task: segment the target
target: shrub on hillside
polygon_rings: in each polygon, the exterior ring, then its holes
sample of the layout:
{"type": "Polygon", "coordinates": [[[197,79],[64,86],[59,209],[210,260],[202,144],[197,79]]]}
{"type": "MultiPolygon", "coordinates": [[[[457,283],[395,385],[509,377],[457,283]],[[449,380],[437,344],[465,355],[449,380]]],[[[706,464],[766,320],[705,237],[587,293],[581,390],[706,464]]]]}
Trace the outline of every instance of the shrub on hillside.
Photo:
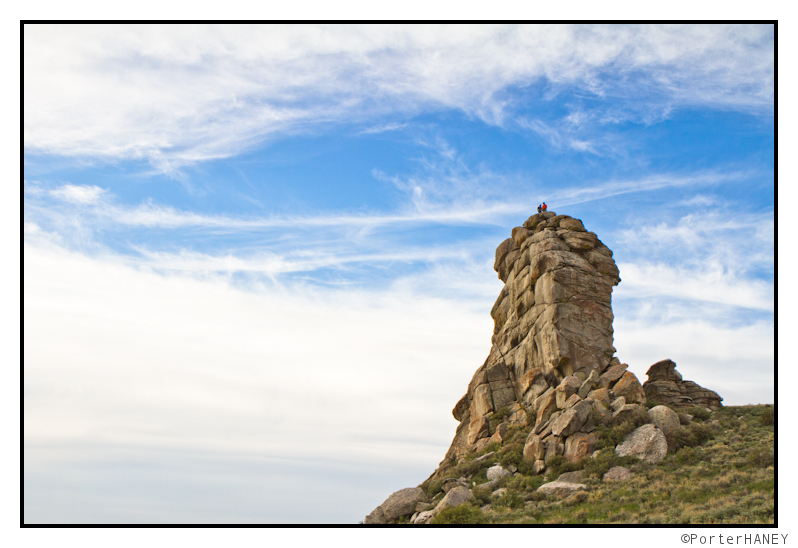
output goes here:
{"type": "Polygon", "coordinates": [[[482,524],[487,522],[487,518],[479,508],[469,503],[465,503],[455,507],[449,507],[441,511],[430,523],[433,524],[449,524],[454,525],[477,524],[482,524]]]}
{"type": "Polygon", "coordinates": [[[703,421],[708,420],[711,416],[711,412],[703,407],[693,407],[688,409],[684,410],[685,413],[692,415],[693,420],[699,421],[703,421]]]}
{"type": "Polygon", "coordinates": [[[767,406],[764,410],[760,416],[760,424],[764,426],[773,425],[775,421],[775,406],[767,406]]]}
{"type": "Polygon", "coordinates": [[[701,445],[710,440],[715,438],[714,429],[710,426],[698,423],[693,423],[686,427],[680,427],[669,436],[669,445],[676,451],[686,447],[693,447],[701,445]]]}

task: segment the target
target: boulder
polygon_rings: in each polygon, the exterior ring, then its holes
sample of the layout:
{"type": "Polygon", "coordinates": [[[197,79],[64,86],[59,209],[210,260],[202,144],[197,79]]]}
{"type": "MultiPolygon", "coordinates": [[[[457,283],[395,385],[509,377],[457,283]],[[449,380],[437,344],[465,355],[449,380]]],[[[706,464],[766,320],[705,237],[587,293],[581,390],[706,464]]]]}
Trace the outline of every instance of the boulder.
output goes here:
{"type": "Polygon", "coordinates": [[[522,227],[516,227],[511,231],[513,241],[516,245],[520,247],[524,240],[532,234],[528,228],[522,227]]]}
{"type": "Polygon", "coordinates": [[[586,231],[581,221],[577,219],[575,219],[568,217],[560,220],[559,225],[560,228],[582,232],[586,231]]]}
{"type": "Polygon", "coordinates": [[[419,513],[415,519],[410,522],[413,524],[426,524],[434,518],[436,514],[434,510],[430,510],[419,513]]]}
{"type": "Polygon", "coordinates": [[[541,459],[545,456],[545,448],[541,440],[541,437],[531,432],[530,433],[525,442],[523,450],[523,457],[529,461],[534,462],[541,459]]]}
{"type": "Polygon", "coordinates": [[[632,474],[626,467],[620,466],[610,468],[602,477],[602,481],[623,481],[631,478],[632,474]]]}
{"type": "Polygon", "coordinates": [[[544,422],[548,420],[556,409],[555,392],[554,390],[550,390],[539,397],[538,411],[537,413],[536,424],[544,422]]]}
{"type": "Polygon", "coordinates": [[[556,436],[568,436],[578,431],[583,427],[590,416],[592,407],[590,403],[581,400],[580,402],[563,412],[562,415],[553,420],[551,425],[552,433],[556,436]]]}
{"type": "Polygon", "coordinates": [[[472,419],[469,424],[468,443],[473,445],[478,439],[489,436],[489,423],[485,416],[477,416],[472,419]]]}
{"type": "Polygon", "coordinates": [[[584,479],[584,472],[581,470],[577,470],[579,471],[566,472],[562,474],[558,477],[556,481],[574,483],[581,483],[584,479]]]}
{"type": "Polygon", "coordinates": [[[625,404],[616,410],[612,415],[612,421],[615,423],[620,423],[626,421],[632,421],[639,417],[647,416],[645,408],[637,404],[625,404]]]}
{"type": "Polygon", "coordinates": [[[511,472],[500,465],[494,465],[487,470],[487,476],[488,480],[496,480],[508,476],[512,474],[511,472]]]}
{"type": "Polygon", "coordinates": [[[605,424],[612,420],[612,414],[604,405],[601,401],[595,400],[592,405],[593,409],[593,414],[598,420],[599,424],[605,424]]]}
{"type": "Polygon", "coordinates": [[[565,458],[570,462],[576,462],[592,454],[595,449],[597,438],[596,433],[590,433],[578,432],[566,438],[564,454],[565,458]]]}
{"type": "Polygon", "coordinates": [[[648,415],[652,423],[664,433],[667,438],[669,436],[680,427],[680,422],[678,414],[667,406],[659,405],[648,410],[648,415]]]}
{"type": "Polygon", "coordinates": [[[577,394],[573,394],[565,403],[564,408],[565,410],[569,409],[581,401],[582,401],[582,398],[577,394]]]}
{"type": "MultiPolygon", "coordinates": [[[[446,493],[456,487],[468,487],[468,483],[457,479],[451,478],[444,481],[441,487],[445,494],[446,493]]],[[[430,508],[426,508],[419,510],[417,505],[416,511],[424,511],[430,508]]]]}
{"type": "Polygon", "coordinates": [[[418,487],[401,489],[394,493],[380,505],[385,518],[390,521],[395,520],[402,516],[409,516],[414,513],[417,503],[421,501],[424,496],[424,490],[418,487]]]}
{"type": "Polygon", "coordinates": [[[646,397],[643,389],[636,376],[631,372],[627,370],[622,376],[613,386],[612,389],[616,397],[624,397],[627,403],[633,403],[646,404],[646,397]]]}
{"type": "Polygon", "coordinates": [[[388,522],[383,513],[382,509],[379,505],[367,516],[365,518],[363,524],[372,524],[376,525],[387,524],[388,522]]]}
{"type": "Polygon", "coordinates": [[[668,448],[667,441],[664,434],[654,424],[647,424],[638,428],[626,436],[624,442],[616,447],[615,451],[617,455],[622,456],[632,455],[637,457],[646,462],[652,463],[656,463],[662,460],[666,456],[668,448]]]}
{"type": "Polygon", "coordinates": [[[598,384],[599,388],[608,388],[620,379],[625,373],[628,366],[627,364],[619,364],[613,366],[608,369],[599,377],[598,384]]]}
{"type": "Polygon", "coordinates": [[[584,381],[577,392],[580,398],[584,399],[588,397],[591,392],[597,386],[599,377],[598,373],[594,369],[584,381]]]}
{"type": "Polygon", "coordinates": [[[456,487],[448,492],[438,504],[433,511],[435,516],[445,508],[458,506],[470,500],[474,500],[475,498],[472,492],[468,488],[462,487],[456,487]]]}
{"type": "Polygon", "coordinates": [[[577,491],[586,489],[586,485],[581,483],[577,483],[562,481],[555,481],[553,482],[545,483],[538,488],[537,491],[547,495],[559,497],[566,497],[577,491]]]}
{"type": "Polygon", "coordinates": [[[577,376],[566,376],[557,387],[555,391],[555,395],[557,408],[561,409],[565,408],[565,405],[568,399],[578,391],[582,383],[582,382],[577,376]]]}
{"type": "Polygon", "coordinates": [[[608,388],[599,388],[589,392],[588,397],[592,398],[597,401],[601,402],[606,409],[610,407],[611,400],[608,388]]]}

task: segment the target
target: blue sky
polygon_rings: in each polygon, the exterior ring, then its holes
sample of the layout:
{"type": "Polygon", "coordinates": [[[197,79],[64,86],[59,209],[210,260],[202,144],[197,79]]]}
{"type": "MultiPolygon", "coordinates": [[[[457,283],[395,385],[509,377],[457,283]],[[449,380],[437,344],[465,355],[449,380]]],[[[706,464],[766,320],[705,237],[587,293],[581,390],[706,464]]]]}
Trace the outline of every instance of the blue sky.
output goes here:
{"type": "Polygon", "coordinates": [[[684,377],[720,392],[728,405],[774,402],[774,38],[772,25],[674,26],[123,27],[26,26],[24,38],[24,202],[25,515],[28,522],[357,522],[393,491],[422,482],[441,460],[457,426],[450,412],[490,349],[490,309],[502,286],[492,269],[494,249],[545,200],[552,210],[581,219],[613,252],[623,280],[613,293],[616,354],[642,379],[653,362],[671,357],[684,377]]]}

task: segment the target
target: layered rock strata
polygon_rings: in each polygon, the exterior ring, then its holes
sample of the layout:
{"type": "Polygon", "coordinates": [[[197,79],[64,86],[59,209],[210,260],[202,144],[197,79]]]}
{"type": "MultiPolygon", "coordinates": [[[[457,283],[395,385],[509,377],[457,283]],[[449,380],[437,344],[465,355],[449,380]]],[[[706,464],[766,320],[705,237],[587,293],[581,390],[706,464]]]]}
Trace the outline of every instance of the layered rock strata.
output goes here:
{"type": "Polygon", "coordinates": [[[647,398],[651,401],[672,407],[681,408],[697,406],[715,409],[721,406],[722,399],[716,392],[702,387],[694,382],[683,380],[681,374],[675,370],[676,365],[671,359],[666,359],[652,365],[647,372],[648,380],[642,385],[647,398]]]}
{"type": "Polygon", "coordinates": [[[485,362],[475,373],[464,396],[455,406],[452,414],[460,422],[450,448],[434,477],[438,476],[461,457],[494,441],[502,441],[501,429],[494,414],[501,409],[511,424],[533,424],[530,454],[539,455],[539,461],[558,453],[574,458],[589,453],[595,441],[591,436],[593,407],[600,413],[613,414],[609,406],[614,400],[620,406],[645,403],[645,395],[636,377],[614,357],[611,299],[612,288],[621,281],[611,252],[593,232],[587,231],[580,220],[548,211],[531,217],[497,248],[494,269],[505,284],[491,311],[494,327],[491,350],[485,362]]]}

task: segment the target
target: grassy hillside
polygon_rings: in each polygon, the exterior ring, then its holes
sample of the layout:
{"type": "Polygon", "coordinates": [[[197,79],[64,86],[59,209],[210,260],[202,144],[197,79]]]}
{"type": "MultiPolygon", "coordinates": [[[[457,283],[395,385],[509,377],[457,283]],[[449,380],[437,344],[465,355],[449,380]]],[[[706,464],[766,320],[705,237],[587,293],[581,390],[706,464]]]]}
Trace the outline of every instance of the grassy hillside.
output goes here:
{"type": "MultiPolygon", "coordinates": [[[[670,452],[664,460],[656,464],[643,463],[632,457],[616,457],[614,447],[637,425],[630,423],[599,428],[599,454],[576,463],[569,463],[559,456],[548,461],[545,477],[534,475],[522,457],[523,444],[529,431],[529,427],[513,427],[509,440],[500,446],[494,444],[464,459],[447,473],[447,477],[465,479],[472,487],[477,502],[443,510],[432,523],[605,524],[772,524],[774,520],[774,406],[723,407],[712,413],[702,409],[687,411],[694,415],[693,422],[679,429],[669,440],[670,452]],[[562,472],[583,470],[586,490],[562,499],[553,498],[536,491],[542,483],[556,479],[562,472]],[[479,488],[486,480],[486,469],[496,463],[515,468],[519,474],[504,478],[492,488],[479,488]],[[602,481],[602,475],[612,466],[625,465],[632,473],[632,478],[622,481],[602,481]],[[493,455],[479,462],[475,459],[492,451],[493,455]],[[492,494],[499,488],[505,489],[499,497],[492,494]]],[[[422,484],[433,503],[442,498],[441,481],[422,484]]]]}

